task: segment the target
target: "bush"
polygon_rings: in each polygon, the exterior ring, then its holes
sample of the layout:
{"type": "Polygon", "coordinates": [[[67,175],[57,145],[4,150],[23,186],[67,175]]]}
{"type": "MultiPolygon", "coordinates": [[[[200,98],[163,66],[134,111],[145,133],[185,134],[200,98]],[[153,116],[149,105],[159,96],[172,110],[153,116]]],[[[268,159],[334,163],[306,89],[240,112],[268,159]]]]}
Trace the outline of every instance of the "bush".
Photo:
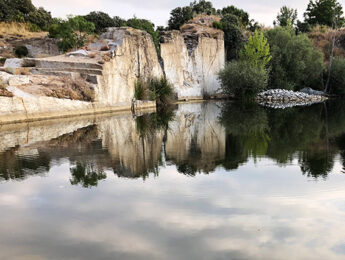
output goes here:
{"type": "Polygon", "coordinates": [[[341,57],[336,57],[333,61],[331,69],[330,85],[330,93],[332,94],[344,96],[345,94],[345,58],[341,57]]]}
{"type": "Polygon", "coordinates": [[[28,50],[26,46],[17,46],[15,49],[15,55],[19,58],[25,57],[28,56],[28,50]]]}
{"type": "Polygon", "coordinates": [[[266,34],[271,50],[272,58],[270,62],[271,68],[269,84],[271,88],[280,88],[298,90],[304,87],[310,87],[318,89],[322,89],[321,79],[324,68],[322,53],[314,48],[312,42],[306,35],[302,34],[296,35],[292,27],[277,27],[266,32],[266,34]]]}
{"type": "Polygon", "coordinates": [[[268,79],[267,71],[264,69],[253,65],[246,61],[233,61],[228,63],[224,69],[219,73],[219,78],[221,82],[222,89],[224,93],[235,97],[239,99],[250,99],[254,98],[257,94],[259,92],[266,88],[268,79]]]}
{"type": "Polygon", "coordinates": [[[156,101],[158,105],[163,105],[170,104],[174,98],[175,96],[173,89],[173,86],[169,83],[167,79],[163,78],[154,78],[146,81],[138,80],[135,85],[134,97],[138,100],[154,100],[156,101]]]}
{"type": "Polygon", "coordinates": [[[94,23],[95,27],[95,32],[97,33],[101,33],[107,30],[106,29],[106,28],[111,27],[115,27],[115,20],[113,19],[107,14],[103,12],[92,12],[85,16],[83,17],[89,22],[90,22],[94,23]]]}
{"type": "Polygon", "coordinates": [[[59,39],[58,46],[60,50],[65,52],[71,49],[76,49],[82,47],[85,43],[86,37],[91,34],[95,29],[94,24],[85,20],[82,16],[78,16],[74,17],[69,17],[67,21],[60,21],[56,24],[51,25],[49,29],[49,37],[59,39]]]}

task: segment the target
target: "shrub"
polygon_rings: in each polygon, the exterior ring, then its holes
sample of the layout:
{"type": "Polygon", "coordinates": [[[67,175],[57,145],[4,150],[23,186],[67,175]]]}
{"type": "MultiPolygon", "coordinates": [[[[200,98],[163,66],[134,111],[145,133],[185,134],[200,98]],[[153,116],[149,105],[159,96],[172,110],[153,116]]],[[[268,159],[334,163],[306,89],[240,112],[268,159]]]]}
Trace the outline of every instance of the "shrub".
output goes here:
{"type": "Polygon", "coordinates": [[[111,27],[115,27],[115,20],[110,17],[107,13],[101,12],[91,12],[87,15],[83,17],[88,21],[94,23],[95,27],[95,32],[97,33],[101,33],[107,30],[106,29],[106,28],[111,27]]]}
{"type": "Polygon", "coordinates": [[[170,18],[168,22],[168,28],[171,30],[179,30],[182,25],[183,25],[191,19],[193,18],[193,11],[191,7],[187,6],[185,7],[179,7],[172,10],[170,14],[170,18]]]}
{"type": "Polygon", "coordinates": [[[345,58],[341,57],[336,57],[333,61],[331,69],[330,86],[330,93],[332,94],[344,96],[345,94],[345,58]]]}
{"type": "Polygon", "coordinates": [[[69,17],[67,21],[58,21],[58,24],[53,24],[49,29],[49,37],[59,39],[58,45],[60,50],[65,52],[71,49],[76,49],[82,47],[85,43],[86,37],[92,33],[95,29],[94,24],[85,20],[82,16],[77,16],[75,17],[69,17]]]}
{"type": "Polygon", "coordinates": [[[163,105],[170,104],[174,98],[175,96],[173,89],[173,87],[168,81],[168,80],[163,77],[161,78],[154,78],[146,81],[140,80],[137,81],[135,85],[134,97],[138,100],[154,100],[156,101],[158,105],[163,105]]]}
{"type": "Polygon", "coordinates": [[[271,50],[272,58],[270,62],[271,67],[269,85],[274,88],[281,88],[298,90],[304,87],[311,87],[320,89],[322,88],[321,81],[323,70],[324,70],[323,57],[322,53],[314,48],[312,42],[306,35],[302,34],[296,35],[294,31],[291,27],[277,27],[266,32],[266,34],[271,50]]]}
{"type": "Polygon", "coordinates": [[[28,50],[26,46],[17,46],[15,49],[15,55],[20,58],[28,56],[28,50]]]}
{"type": "Polygon", "coordinates": [[[225,68],[219,73],[219,78],[221,83],[222,89],[224,93],[235,97],[239,99],[251,99],[255,97],[257,93],[264,89],[267,85],[268,76],[266,70],[262,68],[253,65],[246,61],[240,61],[233,61],[227,64],[225,68]]]}

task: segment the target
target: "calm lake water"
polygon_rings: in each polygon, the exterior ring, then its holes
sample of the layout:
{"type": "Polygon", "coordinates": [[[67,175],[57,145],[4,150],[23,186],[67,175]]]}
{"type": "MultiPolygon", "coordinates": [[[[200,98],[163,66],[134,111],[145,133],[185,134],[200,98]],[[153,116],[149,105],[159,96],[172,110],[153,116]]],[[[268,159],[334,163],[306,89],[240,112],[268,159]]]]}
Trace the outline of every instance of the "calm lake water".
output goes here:
{"type": "Polygon", "coordinates": [[[211,102],[199,104],[181,104],[176,109],[134,117],[130,114],[84,118],[26,124],[17,126],[2,126],[0,130],[0,259],[151,259],[345,259],[345,104],[337,102],[283,110],[276,110],[253,105],[211,102]]]}

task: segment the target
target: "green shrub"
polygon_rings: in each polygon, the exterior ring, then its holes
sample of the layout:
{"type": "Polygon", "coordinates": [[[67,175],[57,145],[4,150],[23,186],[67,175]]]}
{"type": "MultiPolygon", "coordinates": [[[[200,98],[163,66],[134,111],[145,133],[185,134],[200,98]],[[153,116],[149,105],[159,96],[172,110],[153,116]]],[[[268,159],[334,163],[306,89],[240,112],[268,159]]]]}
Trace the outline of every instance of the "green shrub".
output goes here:
{"type": "Polygon", "coordinates": [[[233,61],[228,63],[224,69],[219,73],[219,78],[221,83],[222,89],[224,93],[235,97],[239,99],[250,99],[254,98],[257,94],[259,92],[266,88],[268,79],[267,71],[264,69],[256,66],[246,61],[233,61]]]}
{"type": "Polygon", "coordinates": [[[311,40],[304,34],[300,34],[296,35],[292,27],[277,27],[266,32],[266,36],[270,46],[272,58],[270,62],[271,67],[269,83],[270,87],[275,88],[280,88],[298,90],[304,87],[310,87],[318,89],[322,88],[321,80],[324,67],[323,58],[323,54],[314,48],[311,40]]]}
{"type": "Polygon", "coordinates": [[[95,12],[91,12],[87,15],[83,17],[88,21],[94,23],[95,27],[95,32],[97,33],[101,33],[107,30],[106,29],[106,28],[111,27],[115,27],[115,20],[110,17],[107,13],[101,12],[97,12],[93,11],[95,12]]]}
{"type": "Polygon", "coordinates": [[[154,100],[156,101],[158,105],[163,105],[170,104],[173,100],[175,97],[174,90],[173,92],[173,87],[168,81],[168,80],[163,77],[161,78],[154,78],[146,81],[138,80],[135,85],[134,97],[138,100],[154,100]]]}
{"type": "Polygon", "coordinates": [[[330,86],[330,93],[332,94],[344,96],[345,94],[345,58],[341,57],[336,57],[333,61],[331,69],[330,86]]]}
{"type": "Polygon", "coordinates": [[[17,46],[15,49],[15,55],[20,58],[28,56],[28,50],[26,46],[17,46]]]}

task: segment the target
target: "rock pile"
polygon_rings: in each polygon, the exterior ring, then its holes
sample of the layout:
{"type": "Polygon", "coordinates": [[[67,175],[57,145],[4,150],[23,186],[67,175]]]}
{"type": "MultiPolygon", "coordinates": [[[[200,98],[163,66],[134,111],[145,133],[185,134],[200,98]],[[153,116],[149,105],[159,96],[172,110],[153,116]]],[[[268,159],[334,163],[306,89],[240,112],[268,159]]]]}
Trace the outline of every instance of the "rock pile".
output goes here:
{"type": "Polygon", "coordinates": [[[309,94],[302,92],[298,92],[281,89],[272,89],[259,93],[257,97],[257,101],[262,105],[275,108],[284,108],[296,106],[303,106],[321,102],[327,100],[327,97],[320,95],[309,94]]]}

